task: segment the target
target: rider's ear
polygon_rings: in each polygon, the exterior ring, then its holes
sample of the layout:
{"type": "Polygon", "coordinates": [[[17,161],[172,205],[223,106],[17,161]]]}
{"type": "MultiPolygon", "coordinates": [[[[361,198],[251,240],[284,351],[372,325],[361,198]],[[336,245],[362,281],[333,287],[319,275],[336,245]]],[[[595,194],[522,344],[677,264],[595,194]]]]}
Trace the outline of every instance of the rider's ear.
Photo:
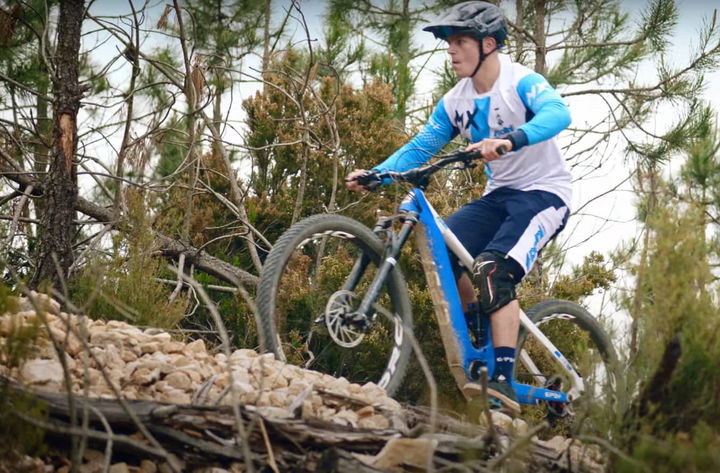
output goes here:
{"type": "Polygon", "coordinates": [[[496,39],[493,37],[488,36],[488,37],[483,38],[482,43],[483,50],[484,54],[489,54],[495,50],[496,48],[497,42],[496,44],[496,39]]]}

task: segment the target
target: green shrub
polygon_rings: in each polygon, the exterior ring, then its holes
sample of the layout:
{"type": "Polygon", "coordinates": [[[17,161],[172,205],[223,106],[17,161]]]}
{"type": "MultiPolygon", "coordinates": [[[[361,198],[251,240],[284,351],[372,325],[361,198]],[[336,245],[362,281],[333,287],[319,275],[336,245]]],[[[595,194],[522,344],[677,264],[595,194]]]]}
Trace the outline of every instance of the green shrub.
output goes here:
{"type": "Polygon", "coordinates": [[[150,227],[148,218],[144,215],[141,196],[130,194],[130,219],[133,223],[132,231],[114,237],[112,251],[109,256],[104,255],[98,256],[88,262],[70,283],[72,301],[81,308],[83,313],[94,318],[130,320],[133,324],[169,328],[175,326],[183,317],[187,302],[185,296],[180,295],[173,300],[169,300],[173,287],[157,280],[162,277],[173,279],[177,277],[165,268],[166,262],[153,252],[154,237],[150,227]]]}

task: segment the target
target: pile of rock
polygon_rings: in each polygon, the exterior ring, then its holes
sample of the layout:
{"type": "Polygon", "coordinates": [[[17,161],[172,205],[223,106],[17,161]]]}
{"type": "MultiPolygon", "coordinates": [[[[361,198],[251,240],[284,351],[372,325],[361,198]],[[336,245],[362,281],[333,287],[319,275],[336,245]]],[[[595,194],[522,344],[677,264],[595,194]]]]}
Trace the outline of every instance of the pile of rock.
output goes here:
{"type": "Polygon", "coordinates": [[[41,318],[28,299],[21,299],[18,313],[0,315],[0,345],[21,327],[38,326],[38,337],[34,354],[19,367],[0,366],[0,373],[35,389],[63,391],[69,381],[73,392],[80,394],[87,391],[91,397],[114,398],[119,394],[126,399],[198,405],[229,405],[235,398],[239,403],[263,407],[266,414],[320,419],[354,427],[384,429],[390,425],[389,412],[400,410],[400,405],[374,383],[359,385],[327,375],[280,362],[271,354],[259,354],[249,349],[237,349],[228,356],[223,353],[211,353],[201,339],[187,343],[173,339],[169,333],[156,329],[143,330],[121,321],[96,321],[86,317],[60,312],[56,302],[44,298],[36,299],[46,306],[41,318]],[[337,403],[337,397],[348,398],[351,402],[337,403]]]}
{"type": "MultiPolygon", "coordinates": [[[[301,471],[312,471],[320,460],[346,464],[345,471],[422,471],[432,469],[436,458],[444,455],[442,464],[447,466],[450,457],[461,463],[465,450],[484,450],[490,437],[499,451],[512,450],[511,442],[524,446],[529,439],[533,467],[540,471],[603,471],[601,455],[589,456],[587,446],[560,437],[544,442],[533,436],[524,421],[493,412],[491,421],[498,429],[492,437],[486,436],[487,428],[467,424],[454,429],[455,419],[446,418],[446,433],[429,433],[418,438],[403,438],[402,434],[408,432],[401,406],[373,382],[361,385],[278,361],[271,355],[243,348],[227,354],[210,352],[201,339],[185,343],[158,329],[141,329],[120,321],[94,321],[86,317],[63,313],[56,301],[37,295],[32,300],[20,299],[17,312],[0,314],[0,375],[13,379],[34,390],[64,392],[69,388],[75,393],[97,398],[137,400],[185,405],[171,407],[168,411],[188,410],[176,419],[171,429],[182,429],[186,422],[192,423],[194,434],[198,425],[210,425],[205,411],[194,406],[218,406],[239,403],[259,412],[276,429],[287,427],[280,436],[284,439],[300,437],[276,451],[284,471],[297,471],[297,458],[305,458],[301,471]],[[32,353],[19,364],[13,364],[6,348],[13,337],[27,339],[35,335],[32,353]],[[339,449],[330,456],[319,457],[328,446],[341,442],[361,446],[374,454],[362,455],[339,449]],[[283,458],[282,453],[289,446],[311,438],[315,443],[283,458]],[[348,427],[332,428],[311,421],[317,419],[348,427]],[[358,432],[354,428],[374,429],[358,432]]],[[[149,473],[170,471],[167,463],[154,459],[132,466],[96,450],[86,449],[80,471],[103,472],[111,460],[116,461],[109,468],[110,473],[149,473]]],[[[30,457],[20,456],[14,460],[0,459],[0,471],[50,472],[66,473],[71,469],[67,460],[51,465],[30,457]]],[[[196,473],[229,473],[245,471],[242,463],[215,460],[189,471],[196,473]],[[229,470],[216,467],[217,462],[229,466],[229,470]]],[[[274,462],[266,433],[252,451],[256,461],[274,462]]],[[[216,458],[226,458],[227,453],[220,445],[215,452],[216,458]]],[[[530,468],[527,458],[517,464],[530,468]]],[[[216,428],[230,424],[220,422],[212,425],[216,428]]],[[[182,443],[195,437],[185,434],[182,443]]],[[[186,451],[181,442],[178,454],[186,451]]]]}

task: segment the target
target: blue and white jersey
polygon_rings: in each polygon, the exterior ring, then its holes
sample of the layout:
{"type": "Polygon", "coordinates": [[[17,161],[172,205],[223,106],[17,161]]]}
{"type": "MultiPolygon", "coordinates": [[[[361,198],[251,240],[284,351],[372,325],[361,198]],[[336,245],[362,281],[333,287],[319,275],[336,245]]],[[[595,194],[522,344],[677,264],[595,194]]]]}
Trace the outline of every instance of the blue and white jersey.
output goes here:
{"type": "Polygon", "coordinates": [[[541,75],[520,64],[512,62],[508,56],[500,54],[500,75],[489,92],[481,94],[477,93],[470,78],[461,79],[439,102],[425,127],[409,142],[374,169],[385,170],[405,171],[424,164],[458,134],[471,142],[478,142],[486,138],[501,138],[520,129],[524,133],[515,133],[517,149],[484,166],[488,179],[485,195],[502,186],[519,190],[544,190],[559,196],[569,208],[572,192],[571,175],[567,170],[559,148],[554,137],[569,125],[571,120],[569,110],[561,97],[541,75]]]}

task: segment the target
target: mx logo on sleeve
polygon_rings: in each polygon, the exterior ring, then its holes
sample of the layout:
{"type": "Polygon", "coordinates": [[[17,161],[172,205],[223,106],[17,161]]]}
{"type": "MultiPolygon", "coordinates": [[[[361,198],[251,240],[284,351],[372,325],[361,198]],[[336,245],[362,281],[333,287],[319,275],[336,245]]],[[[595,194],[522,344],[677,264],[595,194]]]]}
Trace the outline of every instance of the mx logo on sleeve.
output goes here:
{"type": "Polygon", "coordinates": [[[542,93],[546,90],[550,89],[550,86],[547,82],[543,81],[532,85],[530,91],[526,93],[526,100],[530,107],[533,107],[535,102],[542,93]]]}

